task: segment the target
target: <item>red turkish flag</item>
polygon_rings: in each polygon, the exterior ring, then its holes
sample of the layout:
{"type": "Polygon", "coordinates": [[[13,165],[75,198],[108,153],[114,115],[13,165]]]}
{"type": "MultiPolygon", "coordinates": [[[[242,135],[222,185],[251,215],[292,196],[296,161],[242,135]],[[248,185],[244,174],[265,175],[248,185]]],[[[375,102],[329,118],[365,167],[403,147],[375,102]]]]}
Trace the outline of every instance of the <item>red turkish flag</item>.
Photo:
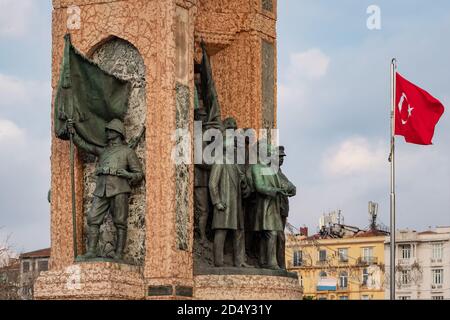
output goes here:
{"type": "Polygon", "coordinates": [[[396,89],[395,122],[395,134],[403,136],[408,143],[424,145],[431,145],[436,125],[444,112],[444,107],[441,102],[422,89],[405,79],[398,73],[396,73],[396,89]]]}

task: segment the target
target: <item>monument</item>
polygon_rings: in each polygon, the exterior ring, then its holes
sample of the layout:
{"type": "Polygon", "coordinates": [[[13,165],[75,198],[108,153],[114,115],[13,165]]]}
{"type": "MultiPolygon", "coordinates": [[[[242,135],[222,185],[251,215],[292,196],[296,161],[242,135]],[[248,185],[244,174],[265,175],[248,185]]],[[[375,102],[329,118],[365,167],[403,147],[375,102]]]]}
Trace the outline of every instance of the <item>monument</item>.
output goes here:
{"type": "Polygon", "coordinates": [[[173,158],[177,130],[194,131],[194,119],[203,121],[203,129],[250,128],[276,128],[276,0],[53,0],[53,60],[52,69],[53,105],[51,235],[52,254],[49,271],[42,274],[35,284],[35,298],[40,299],[301,299],[301,290],[296,275],[286,272],[280,248],[284,247],[283,238],[287,197],[295,196],[295,188],[282,173],[261,179],[259,165],[239,164],[204,164],[176,163],[173,158]],[[267,213],[274,219],[266,223],[267,213]],[[271,212],[265,212],[268,201],[271,212]]]}

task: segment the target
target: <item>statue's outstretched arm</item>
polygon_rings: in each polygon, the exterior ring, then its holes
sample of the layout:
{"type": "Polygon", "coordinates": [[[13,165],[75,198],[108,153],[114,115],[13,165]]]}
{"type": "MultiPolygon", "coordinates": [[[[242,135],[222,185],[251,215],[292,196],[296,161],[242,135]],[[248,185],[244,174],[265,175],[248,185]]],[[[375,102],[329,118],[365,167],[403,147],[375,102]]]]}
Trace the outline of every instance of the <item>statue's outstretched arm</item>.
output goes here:
{"type": "Polygon", "coordinates": [[[96,146],[87,142],[77,133],[75,128],[74,123],[71,119],[67,123],[67,127],[69,132],[73,137],[73,141],[76,146],[81,149],[87,152],[88,153],[98,156],[103,152],[104,148],[96,146]]]}
{"type": "Polygon", "coordinates": [[[73,138],[74,144],[79,148],[83,150],[88,153],[98,156],[103,152],[103,148],[101,147],[96,146],[87,142],[75,132],[74,131],[73,138]]]}
{"type": "Polygon", "coordinates": [[[261,170],[258,166],[254,166],[252,169],[252,176],[255,189],[257,192],[271,197],[276,197],[278,193],[280,190],[276,188],[268,186],[265,183],[262,175],[261,170]]]}

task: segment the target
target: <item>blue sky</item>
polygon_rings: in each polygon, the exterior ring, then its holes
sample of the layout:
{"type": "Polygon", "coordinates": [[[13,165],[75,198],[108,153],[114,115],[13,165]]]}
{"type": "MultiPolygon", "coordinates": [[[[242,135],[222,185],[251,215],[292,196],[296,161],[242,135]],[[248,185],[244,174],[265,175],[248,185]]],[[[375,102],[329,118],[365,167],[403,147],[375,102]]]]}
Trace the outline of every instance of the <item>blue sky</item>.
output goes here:
{"type": "MultiPolygon", "coordinates": [[[[315,230],[322,213],[341,209],[346,223],[363,227],[368,224],[367,202],[378,201],[380,218],[386,225],[389,221],[389,165],[387,161],[389,138],[389,60],[395,56],[399,61],[399,71],[410,80],[426,89],[446,105],[450,106],[450,44],[446,41],[450,32],[450,3],[445,0],[426,1],[422,0],[369,1],[355,0],[326,1],[322,0],[279,0],[278,42],[279,120],[280,137],[288,155],[284,171],[298,185],[298,196],[292,200],[290,222],[297,226],[305,225],[315,230]],[[368,5],[378,5],[381,10],[381,30],[369,30],[366,26],[368,5]]],[[[46,198],[50,182],[50,129],[51,1],[21,0],[0,0],[0,164],[0,240],[9,232],[17,251],[40,249],[49,245],[49,207],[46,198]]],[[[437,128],[433,147],[407,145],[400,136],[397,140],[397,167],[398,227],[426,230],[429,226],[450,225],[450,124],[446,113],[437,128]]]]}

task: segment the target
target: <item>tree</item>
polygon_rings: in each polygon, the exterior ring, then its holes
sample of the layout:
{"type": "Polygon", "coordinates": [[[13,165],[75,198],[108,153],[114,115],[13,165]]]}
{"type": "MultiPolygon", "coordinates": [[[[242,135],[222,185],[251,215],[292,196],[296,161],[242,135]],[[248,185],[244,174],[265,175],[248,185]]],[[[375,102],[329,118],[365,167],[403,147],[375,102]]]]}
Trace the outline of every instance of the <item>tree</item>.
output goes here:
{"type": "Polygon", "coordinates": [[[11,248],[10,241],[11,236],[7,235],[4,239],[0,239],[0,300],[16,300],[20,299],[19,292],[20,285],[19,283],[20,267],[20,263],[16,256],[11,248]]]}

